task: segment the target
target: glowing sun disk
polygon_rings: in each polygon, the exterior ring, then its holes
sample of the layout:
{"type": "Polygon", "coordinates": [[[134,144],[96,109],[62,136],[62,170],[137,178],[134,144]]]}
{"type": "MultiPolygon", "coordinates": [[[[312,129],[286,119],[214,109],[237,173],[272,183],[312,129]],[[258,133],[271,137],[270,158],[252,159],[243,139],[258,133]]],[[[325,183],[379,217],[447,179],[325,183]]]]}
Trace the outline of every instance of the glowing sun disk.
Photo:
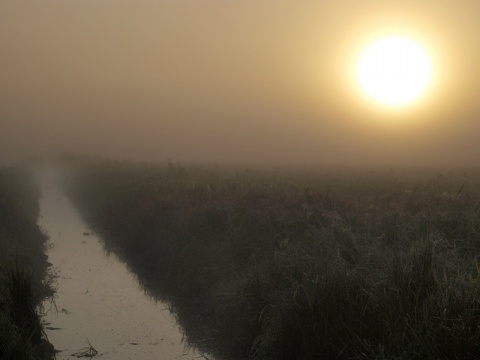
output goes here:
{"type": "Polygon", "coordinates": [[[389,36],[378,39],[365,49],[360,58],[357,64],[357,75],[360,86],[366,94],[377,101],[386,105],[398,106],[407,104],[412,102],[421,96],[428,86],[431,80],[432,68],[430,60],[425,50],[418,43],[407,37],[395,36],[389,36]]]}

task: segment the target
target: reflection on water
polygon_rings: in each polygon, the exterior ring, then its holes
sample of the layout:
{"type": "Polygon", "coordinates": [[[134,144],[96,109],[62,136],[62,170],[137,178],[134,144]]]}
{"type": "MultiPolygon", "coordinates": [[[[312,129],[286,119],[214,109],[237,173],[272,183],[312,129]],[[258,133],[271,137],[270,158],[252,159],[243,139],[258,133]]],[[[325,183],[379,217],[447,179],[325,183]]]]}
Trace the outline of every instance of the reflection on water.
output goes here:
{"type": "Polygon", "coordinates": [[[57,357],[61,359],[71,359],[73,353],[86,350],[91,345],[102,359],[146,359],[183,359],[204,358],[192,349],[186,348],[182,341],[182,335],[176,321],[163,303],[156,303],[146,296],[126,267],[113,255],[106,256],[98,237],[93,235],[57,185],[54,172],[43,172],[41,179],[42,196],[40,202],[40,215],[39,224],[50,236],[50,248],[48,252],[48,260],[53,266],[58,275],[56,301],[57,312],[52,308],[43,319],[48,323],[47,334],[55,348],[62,351],[57,357]]]}

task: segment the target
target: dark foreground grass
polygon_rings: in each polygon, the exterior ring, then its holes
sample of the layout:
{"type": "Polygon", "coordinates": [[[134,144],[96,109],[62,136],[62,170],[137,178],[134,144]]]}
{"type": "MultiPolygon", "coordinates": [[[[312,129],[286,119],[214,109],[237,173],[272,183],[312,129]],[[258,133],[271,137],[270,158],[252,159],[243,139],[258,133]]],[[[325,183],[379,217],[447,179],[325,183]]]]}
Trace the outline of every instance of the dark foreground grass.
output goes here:
{"type": "Polygon", "coordinates": [[[25,168],[19,166],[0,170],[0,359],[9,360],[30,360],[51,359],[54,355],[53,349],[45,337],[39,315],[39,306],[42,300],[53,294],[48,279],[47,262],[44,252],[46,237],[38,227],[36,223],[38,215],[38,191],[32,182],[31,172],[25,168]]]}
{"type": "Polygon", "coordinates": [[[478,261],[480,251],[480,177],[478,173],[400,173],[335,170],[311,172],[269,170],[261,171],[190,167],[139,165],[115,162],[77,163],[75,175],[69,180],[71,193],[86,218],[103,237],[107,248],[119,254],[129,265],[150,293],[169,301],[192,342],[220,358],[239,359],[480,359],[480,285],[478,261]]]}

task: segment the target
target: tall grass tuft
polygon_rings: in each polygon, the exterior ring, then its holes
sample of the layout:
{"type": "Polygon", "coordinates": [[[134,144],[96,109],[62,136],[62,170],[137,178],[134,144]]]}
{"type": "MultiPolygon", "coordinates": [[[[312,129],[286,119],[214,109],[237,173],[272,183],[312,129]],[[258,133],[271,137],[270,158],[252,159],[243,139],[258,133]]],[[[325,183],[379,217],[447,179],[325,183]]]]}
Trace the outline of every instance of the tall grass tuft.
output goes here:
{"type": "Polygon", "coordinates": [[[17,262],[13,268],[8,268],[4,269],[5,274],[4,279],[6,287],[6,291],[5,298],[8,303],[7,307],[9,315],[13,322],[19,326],[23,330],[30,335],[28,337],[33,343],[40,344],[42,337],[42,329],[40,321],[36,311],[36,306],[35,297],[33,286],[32,274],[26,269],[24,265],[17,262]]]}
{"type": "Polygon", "coordinates": [[[0,291],[0,358],[5,360],[9,359],[14,360],[21,359],[36,360],[52,358],[54,353],[53,349],[46,339],[39,316],[37,312],[36,297],[33,279],[31,273],[22,265],[17,263],[15,267],[3,267],[0,278],[1,282],[0,291]]]}

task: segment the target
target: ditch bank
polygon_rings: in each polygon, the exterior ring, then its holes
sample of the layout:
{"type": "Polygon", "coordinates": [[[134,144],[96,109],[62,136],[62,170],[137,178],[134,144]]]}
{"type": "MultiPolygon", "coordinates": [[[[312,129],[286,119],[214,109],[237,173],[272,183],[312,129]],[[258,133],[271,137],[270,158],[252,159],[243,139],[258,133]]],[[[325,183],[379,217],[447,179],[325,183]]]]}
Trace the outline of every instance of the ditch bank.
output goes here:
{"type": "Polygon", "coordinates": [[[31,166],[17,164],[0,170],[0,358],[6,360],[39,360],[52,359],[54,355],[53,347],[46,338],[40,316],[43,310],[40,305],[44,299],[53,295],[45,252],[47,238],[36,223],[38,216],[38,191],[35,185],[31,166]]]}

